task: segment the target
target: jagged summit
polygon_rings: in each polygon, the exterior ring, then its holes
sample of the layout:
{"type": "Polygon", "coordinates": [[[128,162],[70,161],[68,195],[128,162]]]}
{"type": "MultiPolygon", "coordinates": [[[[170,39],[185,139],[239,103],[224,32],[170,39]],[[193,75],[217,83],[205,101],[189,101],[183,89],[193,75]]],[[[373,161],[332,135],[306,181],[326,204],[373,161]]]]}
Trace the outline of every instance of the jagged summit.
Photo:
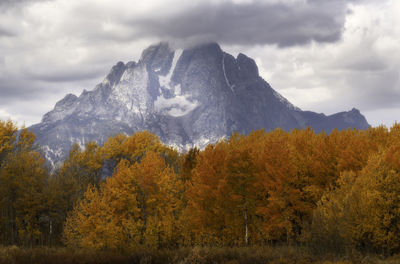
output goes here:
{"type": "Polygon", "coordinates": [[[328,116],[308,111],[303,111],[293,105],[276,91],[264,80],[259,75],[257,66],[254,60],[241,53],[236,57],[224,52],[217,43],[204,44],[184,49],[173,49],[166,41],[144,49],[139,61],[126,63],[120,62],[113,66],[103,81],[92,90],[83,92],[79,97],[69,94],[57,103],[52,111],[44,115],[42,122],[30,128],[36,133],[38,142],[43,146],[46,156],[53,165],[65,157],[71,145],[76,142],[84,146],[88,141],[95,140],[101,144],[109,137],[119,133],[131,134],[137,131],[148,130],[160,136],[163,142],[182,150],[195,146],[202,147],[228,136],[234,131],[245,133],[262,128],[269,130],[280,127],[286,130],[311,126],[318,132],[324,130],[328,132],[335,128],[341,129],[352,127],[364,129],[370,126],[357,109],[328,116]]]}

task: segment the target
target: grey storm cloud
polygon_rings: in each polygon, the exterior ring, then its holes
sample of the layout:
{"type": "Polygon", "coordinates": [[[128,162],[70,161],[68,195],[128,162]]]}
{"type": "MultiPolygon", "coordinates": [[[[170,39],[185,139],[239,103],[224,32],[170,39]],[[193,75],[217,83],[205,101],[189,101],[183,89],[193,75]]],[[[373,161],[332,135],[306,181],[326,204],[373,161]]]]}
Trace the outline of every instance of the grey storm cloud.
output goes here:
{"type": "Polygon", "coordinates": [[[15,35],[14,33],[6,29],[0,27],[0,37],[11,37],[15,35]]]}
{"type": "Polygon", "coordinates": [[[68,82],[73,82],[90,79],[103,75],[104,73],[102,67],[101,69],[94,67],[90,67],[92,68],[82,66],[82,67],[75,66],[74,68],[60,70],[56,70],[52,71],[48,69],[43,69],[47,72],[41,71],[33,71],[29,70],[25,71],[26,76],[33,80],[43,81],[51,83],[68,82]]]}
{"type": "Polygon", "coordinates": [[[1,86],[0,85],[1,92],[0,101],[0,105],[6,105],[10,100],[14,100],[15,98],[22,99],[26,100],[27,99],[33,98],[37,96],[40,97],[41,95],[36,91],[43,90],[43,86],[33,83],[28,80],[16,78],[0,78],[1,86]],[[23,89],[20,88],[23,87],[23,89]]]}
{"type": "Polygon", "coordinates": [[[3,7],[1,8],[13,7],[21,4],[25,4],[31,2],[47,1],[51,1],[49,0],[0,0],[0,8],[3,7]]]}
{"type": "Polygon", "coordinates": [[[340,39],[344,24],[347,11],[347,4],[354,1],[337,0],[333,1],[310,0],[305,2],[298,2],[286,3],[282,2],[270,3],[263,1],[257,1],[250,3],[236,3],[225,1],[217,3],[199,3],[189,9],[182,10],[178,13],[156,16],[150,16],[135,18],[129,22],[139,30],[137,34],[141,36],[154,36],[164,39],[169,39],[201,41],[216,41],[226,44],[242,45],[273,44],[283,47],[306,44],[312,41],[321,42],[334,42],[340,39]]]}

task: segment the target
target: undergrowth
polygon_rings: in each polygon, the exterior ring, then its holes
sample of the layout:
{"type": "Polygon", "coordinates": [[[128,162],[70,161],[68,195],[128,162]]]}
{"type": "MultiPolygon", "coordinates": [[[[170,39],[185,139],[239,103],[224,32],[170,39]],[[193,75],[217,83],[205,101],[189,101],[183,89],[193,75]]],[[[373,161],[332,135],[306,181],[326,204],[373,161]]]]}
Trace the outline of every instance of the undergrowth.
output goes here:
{"type": "Polygon", "coordinates": [[[395,256],[384,259],[378,256],[355,254],[351,256],[317,255],[310,253],[305,248],[284,246],[276,247],[244,247],[222,248],[203,247],[183,248],[174,250],[168,249],[150,250],[139,250],[127,253],[122,253],[110,251],[92,251],[77,249],[40,247],[34,248],[21,248],[14,246],[9,247],[0,247],[0,264],[66,264],[123,264],[128,263],[151,264],[163,264],[167,263],[188,264],[211,264],[215,263],[236,264],[310,264],[312,263],[323,264],[391,264],[400,263],[400,256],[395,256]]]}

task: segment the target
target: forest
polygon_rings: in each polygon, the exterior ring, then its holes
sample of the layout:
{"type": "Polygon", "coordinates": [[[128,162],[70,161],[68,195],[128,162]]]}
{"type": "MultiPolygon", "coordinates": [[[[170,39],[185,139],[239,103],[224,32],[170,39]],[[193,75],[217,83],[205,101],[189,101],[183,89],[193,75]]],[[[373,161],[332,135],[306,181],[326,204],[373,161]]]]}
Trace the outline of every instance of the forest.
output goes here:
{"type": "Polygon", "coordinates": [[[246,135],[232,134],[230,138],[209,145],[203,150],[193,148],[184,154],[163,144],[157,136],[145,131],[128,136],[123,134],[111,136],[102,147],[92,141],[82,148],[75,144],[64,162],[55,168],[49,168],[39,146],[35,144],[35,135],[25,128],[19,128],[11,121],[0,121],[0,244],[3,251],[14,248],[58,248],[91,252],[115,252],[119,256],[133,252],[161,252],[193,249],[197,252],[211,248],[231,250],[269,248],[301,248],[313,254],[348,256],[359,254],[363,256],[371,254],[383,258],[389,258],[400,254],[400,124],[396,123],[390,128],[384,126],[372,127],[366,130],[347,130],[316,134],[309,128],[287,132],[279,128],[272,131],[257,130],[246,135]]]}

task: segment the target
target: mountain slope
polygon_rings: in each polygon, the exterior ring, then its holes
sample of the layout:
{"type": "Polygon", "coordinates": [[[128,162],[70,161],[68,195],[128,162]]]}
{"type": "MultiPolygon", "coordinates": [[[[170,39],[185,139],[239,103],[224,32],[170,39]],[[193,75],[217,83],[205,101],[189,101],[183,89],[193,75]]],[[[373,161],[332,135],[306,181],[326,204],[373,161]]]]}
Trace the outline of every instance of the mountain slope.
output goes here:
{"type": "Polygon", "coordinates": [[[72,143],[76,142],[82,146],[94,139],[101,145],[109,137],[119,133],[131,134],[137,131],[148,130],[160,136],[163,142],[179,149],[187,149],[195,145],[201,148],[222,138],[229,136],[232,131],[247,133],[252,130],[264,128],[270,130],[279,127],[288,130],[310,126],[318,132],[324,130],[328,132],[335,128],[342,129],[353,127],[364,129],[370,126],[357,109],[329,116],[301,110],[293,105],[273,89],[259,75],[257,66],[254,60],[241,53],[236,58],[222,51],[217,43],[204,44],[183,50],[174,50],[166,43],[160,43],[144,50],[139,62],[117,63],[103,81],[91,91],[84,91],[79,97],[70,94],[58,102],[53,110],[44,115],[42,122],[31,127],[36,134],[38,143],[43,147],[46,156],[53,165],[65,157],[72,143]]]}

